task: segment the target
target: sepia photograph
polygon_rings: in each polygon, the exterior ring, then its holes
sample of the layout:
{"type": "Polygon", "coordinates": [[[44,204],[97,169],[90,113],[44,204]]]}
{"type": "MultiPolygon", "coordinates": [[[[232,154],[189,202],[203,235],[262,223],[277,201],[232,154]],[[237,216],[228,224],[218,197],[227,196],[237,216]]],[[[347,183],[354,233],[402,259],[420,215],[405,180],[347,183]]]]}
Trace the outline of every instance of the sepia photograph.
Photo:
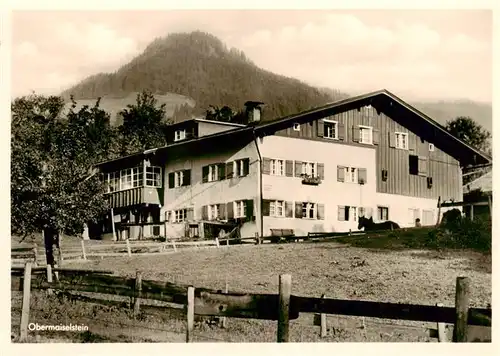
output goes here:
{"type": "Polygon", "coordinates": [[[10,12],[10,344],[83,343],[492,343],[493,9],[322,9],[183,9],[45,10],[15,9],[10,12]]]}

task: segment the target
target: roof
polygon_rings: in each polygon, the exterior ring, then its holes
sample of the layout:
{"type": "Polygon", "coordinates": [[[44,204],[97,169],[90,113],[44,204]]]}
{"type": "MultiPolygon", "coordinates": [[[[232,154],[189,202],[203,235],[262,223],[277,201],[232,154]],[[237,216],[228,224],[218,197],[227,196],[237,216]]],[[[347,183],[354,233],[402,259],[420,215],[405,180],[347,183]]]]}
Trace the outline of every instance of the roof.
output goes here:
{"type": "Polygon", "coordinates": [[[492,171],[490,171],[471,182],[463,186],[463,193],[465,194],[469,192],[477,189],[481,189],[481,191],[486,192],[492,192],[492,171]]]}
{"type": "Polygon", "coordinates": [[[256,127],[256,134],[261,135],[271,134],[288,127],[294,123],[305,123],[330,115],[336,114],[370,105],[375,108],[378,112],[384,112],[390,117],[400,116],[393,113],[403,111],[410,116],[412,120],[405,122],[405,126],[413,125],[413,126],[424,123],[435,129],[437,137],[435,141],[443,144],[446,143],[450,145],[450,154],[455,157],[460,156],[460,161],[470,161],[469,164],[473,163],[473,157],[476,156],[476,160],[475,164],[486,163],[491,163],[492,158],[485,153],[478,150],[451,134],[440,124],[428,116],[385,89],[380,90],[341,100],[305,111],[274,120],[259,123],[256,127]]]}
{"type": "MultiPolygon", "coordinates": [[[[449,150],[454,157],[459,157],[461,162],[472,164],[475,156],[477,164],[493,162],[491,157],[467,144],[450,133],[440,124],[387,90],[384,89],[341,100],[295,114],[273,120],[260,122],[255,126],[247,126],[239,124],[218,122],[213,123],[232,124],[235,128],[229,130],[175,143],[156,149],[144,151],[116,159],[100,163],[96,166],[100,166],[112,162],[116,162],[138,156],[144,156],[154,151],[164,151],[169,148],[199,142],[242,132],[252,131],[258,136],[265,136],[286,128],[296,123],[304,123],[328,116],[370,105],[380,112],[384,112],[390,117],[399,116],[394,113],[403,110],[405,114],[410,114],[411,119],[405,124],[414,126],[423,123],[427,124],[437,132],[436,142],[445,143],[451,146],[449,150]]],[[[192,119],[186,121],[209,121],[201,119],[192,119]]]]}

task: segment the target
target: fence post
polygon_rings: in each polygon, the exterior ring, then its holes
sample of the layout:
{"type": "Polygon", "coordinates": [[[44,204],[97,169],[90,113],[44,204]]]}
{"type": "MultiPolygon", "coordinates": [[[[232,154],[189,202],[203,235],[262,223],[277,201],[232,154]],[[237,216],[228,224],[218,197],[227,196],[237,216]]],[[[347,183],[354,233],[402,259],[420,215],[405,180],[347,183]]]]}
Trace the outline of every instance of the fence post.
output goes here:
{"type": "MultiPolygon", "coordinates": [[[[226,328],[227,326],[227,321],[226,317],[222,317],[222,328],[226,328]]],[[[225,294],[228,294],[228,283],[226,280],[225,287],[225,294]]]]}
{"type": "Polygon", "coordinates": [[[187,296],[187,323],[186,338],[186,342],[188,343],[192,341],[192,337],[194,326],[194,296],[195,288],[191,286],[188,287],[187,296]]]}
{"type": "MultiPolygon", "coordinates": [[[[52,278],[52,267],[49,263],[46,267],[47,272],[47,281],[48,283],[52,283],[53,279],[52,278]]],[[[52,294],[52,289],[50,288],[48,289],[47,290],[48,294],[52,294]]]]}
{"type": "MultiPolygon", "coordinates": [[[[322,338],[327,336],[327,325],[326,314],[322,313],[320,315],[320,324],[321,329],[320,333],[320,337],[322,337],[322,338]]],[[[324,294],[320,297],[323,299],[325,298],[325,294],[324,294]]]]}
{"type": "Polygon", "coordinates": [[[172,246],[174,250],[174,252],[177,252],[177,250],[174,239],[172,239],[171,243],[172,241],[172,246]]]}
{"type": "Polygon", "coordinates": [[[86,252],[85,250],[85,246],[84,241],[82,236],[81,244],[82,250],[82,256],[84,260],[87,260],[86,252]]]}
{"type": "Polygon", "coordinates": [[[469,298],[469,277],[457,277],[456,284],[456,295],[455,302],[456,316],[453,335],[453,342],[467,342],[468,320],[469,298]]]}
{"type": "MultiPolygon", "coordinates": [[[[447,342],[448,340],[446,335],[445,324],[446,323],[438,322],[437,325],[438,337],[438,341],[441,342],[447,342]]],[[[437,303],[436,306],[440,307],[444,307],[442,303],[437,303]]]]}
{"type": "Polygon", "coordinates": [[[29,319],[30,308],[31,286],[31,280],[32,262],[26,262],[24,273],[23,290],[22,311],[21,315],[20,330],[20,341],[24,341],[27,339],[29,319]]]}
{"type": "Polygon", "coordinates": [[[277,342],[289,342],[289,314],[291,291],[291,274],[279,275],[279,302],[278,307],[279,307],[277,335],[277,342]]]}
{"type": "Polygon", "coordinates": [[[219,240],[217,236],[215,239],[217,249],[218,248],[220,247],[219,242],[219,240]]]}
{"type": "Polygon", "coordinates": [[[127,236],[126,243],[128,256],[131,257],[131,249],[129,239],[127,236]]]}
{"type": "Polygon", "coordinates": [[[134,317],[138,316],[140,312],[140,301],[142,292],[142,272],[138,271],[136,272],[135,287],[136,294],[134,302],[134,317]]]}

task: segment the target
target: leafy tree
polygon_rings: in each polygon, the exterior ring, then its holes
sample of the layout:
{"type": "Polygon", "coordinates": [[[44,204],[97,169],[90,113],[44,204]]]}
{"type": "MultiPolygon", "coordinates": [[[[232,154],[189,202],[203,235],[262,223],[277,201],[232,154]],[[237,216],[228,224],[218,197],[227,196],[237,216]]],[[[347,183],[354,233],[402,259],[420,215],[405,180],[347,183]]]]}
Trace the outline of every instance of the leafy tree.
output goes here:
{"type": "Polygon", "coordinates": [[[94,220],[107,209],[107,204],[103,196],[103,186],[96,171],[92,169],[93,165],[106,157],[107,152],[112,143],[113,134],[109,122],[109,115],[99,108],[99,100],[93,108],[86,106],[75,112],[75,102],[65,116],[63,99],[55,96],[46,97],[33,95],[16,99],[12,102],[11,209],[12,232],[25,237],[43,229],[48,263],[52,264],[54,260],[52,248],[53,243],[58,244],[59,233],[80,234],[85,223],[94,220]]]}
{"type": "Polygon", "coordinates": [[[224,106],[220,108],[216,106],[210,105],[209,108],[206,113],[206,119],[209,120],[219,121],[226,122],[231,122],[236,113],[229,107],[228,106],[224,106]]]}
{"type": "Polygon", "coordinates": [[[462,116],[454,119],[446,123],[446,129],[452,134],[466,143],[475,148],[484,152],[491,153],[490,145],[491,133],[485,129],[471,118],[462,116]]]}
{"type": "Polygon", "coordinates": [[[123,119],[123,123],[118,129],[120,134],[121,146],[121,154],[128,154],[151,148],[163,146],[167,143],[166,139],[169,128],[170,120],[166,118],[166,105],[162,104],[158,106],[158,102],[154,95],[149,91],[144,91],[137,95],[136,103],[129,105],[119,113],[123,119]]]}

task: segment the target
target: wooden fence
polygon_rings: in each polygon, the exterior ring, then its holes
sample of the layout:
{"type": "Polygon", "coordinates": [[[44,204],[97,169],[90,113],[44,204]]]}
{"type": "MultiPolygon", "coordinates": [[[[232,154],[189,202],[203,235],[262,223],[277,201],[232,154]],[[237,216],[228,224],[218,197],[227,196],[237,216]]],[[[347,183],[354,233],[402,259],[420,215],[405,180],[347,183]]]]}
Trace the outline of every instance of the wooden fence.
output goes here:
{"type": "MultiPolygon", "coordinates": [[[[134,298],[134,309],[136,313],[140,310],[140,300],[148,299],[174,303],[184,305],[187,312],[186,342],[192,341],[194,322],[194,315],[274,320],[278,323],[277,342],[289,342],[289,321],[299,317],[299,313],[315,313],[321,315],[329,314],[431,322],[438,323],[438,334],[443,338],[443,323],[454,324],[453,342],[468,342],[468,325],[491,326],[491,309],[477,308],[469,308],[469,294],[470,290],[469,279],[465,277],[457,277],[455,307],[390,303],[367,301],[304,297],[291,295],[291,275],[279,275],[279,294],[257,294],[224,292],[190,286],[178,285],[163,281],[145,280],[140,272],[133,278],[128,278],[108,275],[111,271],[94,271],[57,268],[52,271],[49,265],[46,271],[39,267],[32,268],[32,262],[27,262],[25,267],[11,267],[12,280],[11,290],[23,291],[20,340],[26,340],[28,326],[31,289],[57,290],[71,292],[89,292],[122,296],[134,298]],[[51,278],[55,271],[55,279],[51,278]]],[[[86,301],[111,305],[122,305],[121,301],[85,297],[86,301]]]]}

